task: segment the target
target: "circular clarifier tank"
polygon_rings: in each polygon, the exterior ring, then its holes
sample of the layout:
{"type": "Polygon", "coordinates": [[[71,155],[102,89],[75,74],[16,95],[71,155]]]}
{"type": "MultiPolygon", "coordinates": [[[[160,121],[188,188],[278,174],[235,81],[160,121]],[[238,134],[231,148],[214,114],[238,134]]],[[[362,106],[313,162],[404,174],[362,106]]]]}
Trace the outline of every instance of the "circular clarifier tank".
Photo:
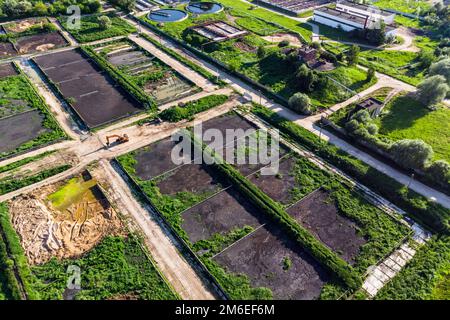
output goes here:
{"type": "Polygon", "coordinates": [[[219,12],[223,10],[223,6],[220,4],[212,2],[191,2],[186,8],[189,12],[197,14],[211,14],[219,12]]]}
{"type": "Polygon", "coordinates": [[[181,10],[171,9],[163,9],[159,10],[153,11],[148,14],[148,18],[151,20],[158,22],[176,22],[181,21],[187,18],[188,14],[185,12],[181,10]]]}

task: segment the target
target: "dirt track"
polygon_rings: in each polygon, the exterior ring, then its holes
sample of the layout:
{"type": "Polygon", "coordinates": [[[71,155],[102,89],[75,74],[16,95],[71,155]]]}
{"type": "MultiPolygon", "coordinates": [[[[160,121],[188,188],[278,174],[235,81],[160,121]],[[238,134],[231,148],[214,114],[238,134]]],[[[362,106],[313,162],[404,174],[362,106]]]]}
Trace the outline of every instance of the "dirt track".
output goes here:
{"type": "Polygon", "coordinates": [[[187,261],[182,257],[172,240],[156,221],[150,215],[147,208],[137,202],[131,192],[128,186],[107,160],[101,160],[100,165],[103,170],[96,173],[104,175],[103,179],[97,175],[98,178],[103,180],[101,184],[110,186],[111,195],[122,214],[133,218],[138,224],[145,237],[145,242],[149,249],[159,268],[164,274],[177,293],[184,299],[192,300],[195,299],[206,299],[210,300],[215,298],[205,286],[203,282],[198,276],[187,261]]]}

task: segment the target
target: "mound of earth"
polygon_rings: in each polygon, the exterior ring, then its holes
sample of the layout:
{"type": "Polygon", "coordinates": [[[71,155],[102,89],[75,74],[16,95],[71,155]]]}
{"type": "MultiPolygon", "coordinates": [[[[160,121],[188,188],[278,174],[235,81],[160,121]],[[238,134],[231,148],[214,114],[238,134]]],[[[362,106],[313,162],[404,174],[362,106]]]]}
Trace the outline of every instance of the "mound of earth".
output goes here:
{"type": "Polygon", "coordinates": [[[39,189],[29,194],[18,197],[9,203],[9,209],[13,226],[19,235],[26,255],[30,264],[42,264],[54,257],[61,259],[77,257],[90,250],[107,235],[120,235],[124,234],[121,222],[116,213],[102,194],[95,183],[73,197],[73,201],[61,207],[56,208],[49,199],[49,195],[56,194],[57,187],[53,185],[39,189]]]}

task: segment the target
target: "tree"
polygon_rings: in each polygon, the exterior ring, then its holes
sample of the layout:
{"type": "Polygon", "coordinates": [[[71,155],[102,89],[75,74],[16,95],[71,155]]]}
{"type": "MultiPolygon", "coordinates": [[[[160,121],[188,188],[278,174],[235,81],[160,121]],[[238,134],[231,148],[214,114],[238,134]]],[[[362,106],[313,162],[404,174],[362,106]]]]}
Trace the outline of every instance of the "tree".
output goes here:
{"type": "Polygon", "coordinates": [[[352,119],[345,124],[345,129],[346,127],[347,132],[352,133],[356,131],[356,130],[360,128],[360,125],[358,121],[354,119],[352,119]]]}
{"type": "Polygon", "coordinates": [[[366,124],[370,122],[371,121],[371,117],[368,111],[366,110],[359,110],[352,116],[352,120],[353,119],[362,124],[366,124]]]}
{"type": "Polygon", "coordinates": [[[366,81],[368,82],[375,78],[375,69],[371,67],[369,68],[368,68],[366,77],[366,81]]]}
{"type": "Polygon", "coordinates": [[[36,2],[33,9],[34,13],[36,13],[38,15],[46,15],[48,12],[47,6],[42,2],[36,2]]]}
{"type": "Polygon", "coordinates": [[[420,65],[424,68],[429,68],[430,66],[433,62],[435,58],[434,54],[432,51],[428,50],[421,50],[418,58],[420,62],[420,65]]]}
{"type": "Polygon", "coordinates": [[[359,46],[353,44],[347,52],[347,61],[349,65],[353,65],[357,63],[358,61],[360,50],[359,46]]]}
{"type": "Polygon", "coordinates": [[[262,59],[266,57],[267,53],[267,52],[266,48],[262,45],[258,47],[257,51],[257,55],[259,59],[262,59]]]}
{"type": "Polygon", "coordinates": [[[381,45],[385,43],[386,43],[386,26],[383,20],[381,20],[376,23],[375,27],[371,28],[367,28],[362,30],[357,30],[356,32],[356,36],[360,38],[364,39],[371,43],[375,45],[381,45]]]}
{"type": "Polygon", "coordinates": [[[99,19],[98,20],[99,26],[100,28],[105,30],[110,28],[112,25],[111,19],[107,16],[101,16],[97,18],[99,19]]]}
{"type": "Polygon", "coordinates": [[[377,125],[373,123],[369,123],[366,128],[369,134],[371,135],[375,135],[377,134],[379,129],[377,125]]]}
{"type": "Polygon", "coordinates": [[[292,96],[291,96],[288,102],[291,109],[297,112],[305,114],[310,114],[311,112],[311,103],[310,99],[306,94],[302,93],[296,93],[292,96]]]}
{"type": "Polygon", "coordinates": [[[405,139],[404,140],[396,141],[390,149],[390,153],[395,161],[400,165],[408,169],[421,169],[425,168],[433,156],[433,151],[431,147],[423,141],[418,139],[415,140],[405,139]]]}
{"type": "Polygon", "coordinates": [[[92,0],[90,1],[89,1],[86,7],[87,11],[90,13],[95,13],[100,11],[101,7],[101,5],[99,1],[97,0],[92,0]]]}
{"type": "Polygon", "coordinates": [[[436,104],[442,101],[446,96],[449,90],[449,86],[447,84],[447,80],[443,76],[439,75],[435,75],[426,79],[420,83],[417,87],[417,96],[419,101],[428,106],[436,104]]]}
{"type": "Polygon", "coordinates": [[[447,162],[443,160],[438,160],[434,162],[433,162],[427,170],[427,172],[431,178],[435,181],[437,181],[444,186],[449,184],[450,182],[450,164],[447,162]]]}
{"type": "Polygon", "coordinates": [[[312,91],[317,80],[317,77],[315,73],[304,64],[302,64],[299,68],[296,74],[296,76],[298,87],[301,91],[310,92],[312,91]]]}
{"type": "Polygon", "coordinates": [[[111,0],[112,3],[115,4],[123,9],[130,11],[131,11],[134,9],[135,5],[135,0],[111,0]]]}
{"type": "Polygon", "coordinates": [[[447,83],[450,87],[450,58],[446,58],[444,59],[434,63],[430,66],[429,73],[429,75],[433,76],[434,75],[440,75],[444,77],[447,81],[447,83]]]}

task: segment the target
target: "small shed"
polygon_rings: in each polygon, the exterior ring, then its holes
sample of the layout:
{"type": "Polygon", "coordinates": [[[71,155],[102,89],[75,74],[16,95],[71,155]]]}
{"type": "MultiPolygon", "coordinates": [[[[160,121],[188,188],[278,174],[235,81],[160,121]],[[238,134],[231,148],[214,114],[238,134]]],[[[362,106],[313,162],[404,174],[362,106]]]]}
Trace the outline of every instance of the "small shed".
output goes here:
{"type": "Polygon", "coordinates": [[[311,61],[316,60],[317,56],[317,51],[316,49],[311,47],[306,46],[301,48],[300,48],[298,52],[300,57],[303,61],[307,62],[311,61]]]}
{"type": "Polygon", "coordinates": [[[353,112],[357,112],[361,110],[366,110],[370,113],[372,117],[374,117],[378,116],[380,112],[383,105],[383,102],[375,98],[371,97],[368,98],[362,101],[357,104],[353,112]]]}

